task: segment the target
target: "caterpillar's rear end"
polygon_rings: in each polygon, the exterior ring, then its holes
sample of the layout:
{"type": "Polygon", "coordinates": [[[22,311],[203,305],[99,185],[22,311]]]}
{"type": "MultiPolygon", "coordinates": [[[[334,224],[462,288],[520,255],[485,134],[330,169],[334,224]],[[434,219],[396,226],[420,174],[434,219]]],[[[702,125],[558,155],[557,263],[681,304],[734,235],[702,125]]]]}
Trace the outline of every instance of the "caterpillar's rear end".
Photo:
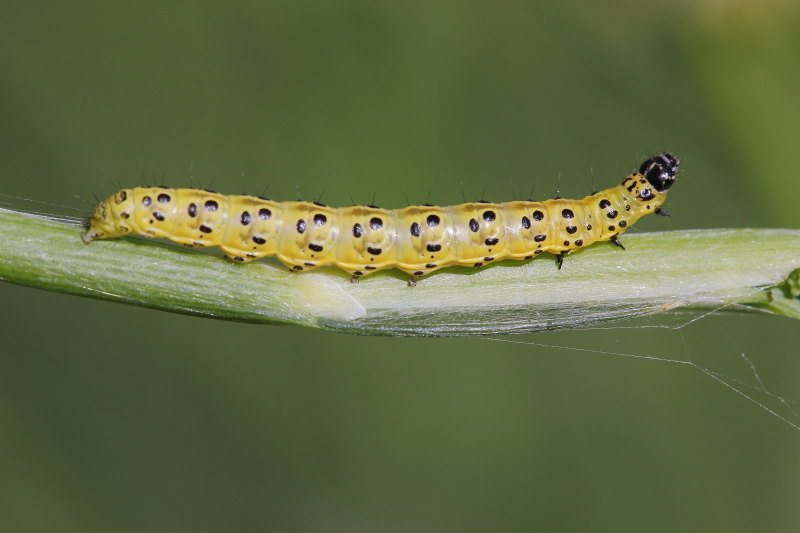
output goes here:
{"type": "Polygon", "coordinates": [[[133,203],[130,199],[131,189],[126,189],[119,191],[107,199],[100,202],[96,207],[91,217],[87,223],[87,231],[81,236],[87,244],[96,239],[120,237],[135,232],[127,221],[134,210],[133,203]]]}
{"type": "Polygon", "coordinates": [[[357,278],[385,268],[399,268],[415,278],[454,264],[476,267],[502,259],[527,259],[544,252],[559,254],[559,266],[563,255],[596,242],[610,240],[621,247],[619,236],[642,216],[659,212],[678,171],[679,161],[670,154],[665,153],[645,161],[636,172],[625,177],[619,185],[577,200],[558,199],[533,202],[518,201],[503,203],[474,202],[450,207],[412,206],[396,210],[383,210],[369,205],[337,209],[312,202],[275,202],[265,198],[239,195],[227,196],[206,190],[145,187],[121,190],[97,206],[83,238],[87,243],[95,239],[117,237],[131,233],[145,236],[166,238],[188,246],[220,246],[230,259],[243,262],[267,256],[274,256],[296,272],[334,264],[357,278]]]}

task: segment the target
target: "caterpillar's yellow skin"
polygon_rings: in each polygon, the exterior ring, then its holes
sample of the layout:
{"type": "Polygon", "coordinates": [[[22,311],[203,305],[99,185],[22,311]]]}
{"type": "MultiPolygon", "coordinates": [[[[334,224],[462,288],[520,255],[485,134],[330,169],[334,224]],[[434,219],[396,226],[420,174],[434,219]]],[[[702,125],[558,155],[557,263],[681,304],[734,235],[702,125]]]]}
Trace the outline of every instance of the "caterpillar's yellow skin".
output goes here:
{"type": "Polygon", "coordinates": [[[332,264],[358,277],[382,269],[397,268],[417,277],[451,265],[477,266],[505,259],[527,259],[543,252],[562,254],[585,247],[595,242],[615,239],[641,217],[659,209],[667,195],[666,189],[658,191],[640,171],[627,176],[619,185],[577,200],[561,199],[496,203],[473,202],[449,207],[415,206],[392,210],[361,206],[334,208],[311,202],[277,202],[253,196],[235,195],[228,196],[204,190],[143,187],[121,190],[97,206],[84,237],[85,241],[133,234],[165,238],[189,246],[220,246],[230,259],[248,261],[267,256],[275,256],[292,270],[303,271],[332,264]]]}

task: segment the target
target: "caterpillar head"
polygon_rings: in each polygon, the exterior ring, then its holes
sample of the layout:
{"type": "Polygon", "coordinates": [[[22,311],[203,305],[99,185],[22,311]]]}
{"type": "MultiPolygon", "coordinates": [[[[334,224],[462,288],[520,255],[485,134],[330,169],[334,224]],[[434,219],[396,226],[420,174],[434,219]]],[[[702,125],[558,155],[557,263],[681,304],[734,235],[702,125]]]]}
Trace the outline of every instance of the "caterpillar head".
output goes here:
{"type": "Polygon", "coordinates": [[[84,242],[88,243],[97,238],[115,237],[125,235],[131,231],[127,224],[123,220],[119,220],[120,217],[127,219],[132,208],[132,203],[126,190],[122,190],[111,197],[99,203],[96,207],[92,215],[87,222],[87,230],[82,237],[84,242]]]}
{"type": "Polygon", "coordinates": [[[626,177],[621,184],[635,201],[647,209],[658,209],[665,199],[669,189],[675,181],[680,161],[671,154],[666,152],[642,162],[639,171],[626,177]]]}
{"type": "Polygon", "coordinates": [[[660,155],[649,159],[644,162],[639,169],[639,173],[644,176],[651,186],[658,192],[663,192],[669,189],[675,181],[680,162],[676,157],[668,153],[663,153],[660,155]]]}

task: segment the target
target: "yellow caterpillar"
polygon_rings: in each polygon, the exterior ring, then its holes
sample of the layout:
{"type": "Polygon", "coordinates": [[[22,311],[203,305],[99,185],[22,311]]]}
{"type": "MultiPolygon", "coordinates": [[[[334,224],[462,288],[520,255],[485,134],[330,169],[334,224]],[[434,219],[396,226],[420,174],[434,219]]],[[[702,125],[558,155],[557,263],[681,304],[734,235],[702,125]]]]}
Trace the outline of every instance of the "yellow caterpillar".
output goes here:
{"type": "Polygon", "coordinates": [[[188,246],[220,246],[230,259],[243,262],[267,256],[275,256],[295,272],[332,264],[352,274],[354,279],[381,269],[398,268],[416,278],[453,264],[478,267],[491,262],[507,259],[528,259],[542,252],[558,254],[559,269],[565,254],[599,241],[611,241],[622,248],[618,236],[642,216],[652,212],[668,215],[660,209],[676,176],[680,161],[670,154],[665,153],[645,161],[637,172],[627,176],[619,185],[577,200],[555,199],[538,202],[516,201],[502,203],[474,202],[448,207],[426,205],[387,210],[371,206],[332,208],[316,202],[277,202],[261,197],[219,194],[208,190],[143,187],[121,190],[97,206],[82,239],[88,243],[95,239],[117,237],[132,233],[145,236],[166,238],[188,246]]]}

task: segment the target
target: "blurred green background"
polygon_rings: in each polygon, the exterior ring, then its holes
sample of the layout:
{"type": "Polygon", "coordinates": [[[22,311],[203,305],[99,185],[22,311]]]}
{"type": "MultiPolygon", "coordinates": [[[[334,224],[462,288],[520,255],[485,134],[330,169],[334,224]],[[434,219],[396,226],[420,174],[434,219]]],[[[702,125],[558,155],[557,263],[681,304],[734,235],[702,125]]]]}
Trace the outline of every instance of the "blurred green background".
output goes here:
{"type": "MultiPolygon", "coordinates": [[[[89,210],[86,200],[155,178],[174,186],[207,185],[227,194],[264,190],[274,199],[319,198],[332,205],[373,202],[388,208],[429,201],[446,205],[474,198],[577,196],[611,185],[651,154],[670,149],[685,163],[667,206],[673,219],[643,219],[633,231],[710,227],[798,227],[800,108],[800,7],[796,1],[606,2],[239,2],[5,2],[0,20],[0,193],[89,210]]],[[[403,339],[352,337],[293,327],[252,326],[187,317],[1,284],[0,289],[0,528],[4,531],[554,531],[797,531],[800,513],[800,432],[689,366],[480,339],[403,339]]],[[[742,353],[752,359],[769,391],[799,399],[798,325],[783,318],[714,315],[680,330],[629,329],[544,333],[512,340],[692,360],[755,385],[742,353]]],[[[0,197],[5,206],[74,214],[65,208],[0,197]]]]}

